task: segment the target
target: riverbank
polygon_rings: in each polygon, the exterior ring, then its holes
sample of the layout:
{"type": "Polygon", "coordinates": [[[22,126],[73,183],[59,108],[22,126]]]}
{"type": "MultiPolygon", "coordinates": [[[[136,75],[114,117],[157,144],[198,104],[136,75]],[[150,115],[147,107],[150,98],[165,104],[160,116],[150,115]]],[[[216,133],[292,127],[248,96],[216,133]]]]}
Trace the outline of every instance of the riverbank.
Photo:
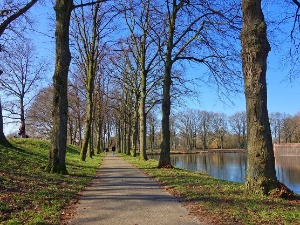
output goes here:
{"type": "Polygon", "coordinates": [[[158,162],[154,160],[143,161],[133,157],[127,156],[122,156],[129,162],[142,170],[147,174],[157,180],[170,192],[186,201],[188,207],[194,215],[208,219],[214,225],[227,224],[300,224],[300,199],[287,200],[273,197],[262,197],[251,195],[244,195],[244,184],[216,179],[202,173],[193,172],[178,168],[170,169],[157,169],[158,162]]]}
{"type": "MultiPolygon", "coordinates": [[[[170,151],[170,154],[198,154],[215,153],[220,153],[218,152],[227,153],[247,153],[247,150],[245,149],[203,149],[205,150],[201,149],[190,150],[182,149],[178,149],[174,150],[174,149],[170,151]]],[[[160,149],[156,149],[152,151],[148,151],[147,154],[152,155],[159,155],[160,153],[160,149]]]]}

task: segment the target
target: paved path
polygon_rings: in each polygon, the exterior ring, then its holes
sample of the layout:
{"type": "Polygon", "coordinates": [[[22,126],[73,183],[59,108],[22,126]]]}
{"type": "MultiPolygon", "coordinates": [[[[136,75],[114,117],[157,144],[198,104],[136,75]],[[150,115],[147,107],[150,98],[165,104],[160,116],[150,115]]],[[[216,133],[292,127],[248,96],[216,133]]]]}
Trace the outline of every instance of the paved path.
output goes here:
{"type": "Polygon", "coordinates": [[[161,188],[157,182],[151,179],[120,157],[116,156],[106,156],[98,172],[97,176],[92,183],[82,194],[76,207],[75,217],[68,224],[81,225],[119,225],[183,225],[206,224],[205,222],[201,223],[195,217],[191,216],[176,198],[168,193],[165,189],[161,188]]]}

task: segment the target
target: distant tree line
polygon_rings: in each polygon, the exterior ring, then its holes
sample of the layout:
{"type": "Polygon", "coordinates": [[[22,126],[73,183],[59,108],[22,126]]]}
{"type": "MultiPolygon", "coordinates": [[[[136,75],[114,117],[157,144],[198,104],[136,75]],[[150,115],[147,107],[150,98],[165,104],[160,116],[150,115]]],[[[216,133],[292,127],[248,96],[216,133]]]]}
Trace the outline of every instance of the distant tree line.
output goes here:
{"type": "MultiPolygon", "coordinates": [[[[230,115],[202,110],[190,109],[186,109],[171,115],[170,129],[171,137],[171,149],[185,149],[189,150],[217,148],[217,149],[238,148],[246,148],[247,140],[247,125],[245,112],[238,112],[230,115]]],[[[112,93],[106,93],[103,89],[98,91],[96,96],[98,104],[102,105],[101,109],[96,107],[93,114],[97,119],[93,120],[92,127],[92,133],[98,135],[94,135],[92,154],[98,153],[106,147],[118,143],[120,146],[120,151],[129,152],[133,149],[133,143],[130,143],[134,138],[129,136],[129,145],[126,141],[126,137],[129,133],[133,136],[135,132],[120,132],[120,130],[126,131],[123,120],[126,114],[132,114],[134,104],[129,108],[122,110],[122,101],[112,98],[112,93]]],[[[52,87],[42,89],[29,109],[27,116],[27,131],[31,137],[42,139],[50,140],[52,127],[51,118],[51,105],[52,87]]],[[[69,87],[69,108],[68,131],[68,143],[82,146],[84,131],[84,123],[86,116],[85,106],[86,100],[80,89],[81,85],[73,81],[69,87]]],[[[276,113],[270,113],[270,123],[273,140],[273,143],[300,143],[300,114],[292,115],[278,112],[276,113]]],[[[154,109],[147,116],[147,151],[158,149],[161,142],[161,128],[159,114],[154,109]]],[[[127,126],[132,130],[134,125],[133,118],[127,126]]],[[[139,144],[135,147],[139,151],[139,144]]]]}

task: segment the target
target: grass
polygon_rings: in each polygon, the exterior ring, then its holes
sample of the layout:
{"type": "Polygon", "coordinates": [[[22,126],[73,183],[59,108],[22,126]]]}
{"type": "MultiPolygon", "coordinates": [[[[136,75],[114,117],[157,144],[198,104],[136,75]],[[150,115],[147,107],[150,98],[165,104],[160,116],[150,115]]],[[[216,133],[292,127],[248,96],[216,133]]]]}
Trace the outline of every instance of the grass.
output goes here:
{"type": "Polygon", "coordinates": [[[0,224],[59,224],[59,220],[63,210],[92,179],[96,173],[102,159],[99,155],[94,157],[93,159],[89,158],[84,162],[80,161],[79,156],[79,149],[74,146],[68,146],[67,151],[66,159],[69,175],[47,174],[43,169],[47,163],[50,146],[49,142],[40,140],[15,138],[9,140],[14,147],[8,148],[0,147],[0,224]]]}
{"type": "Polygon", "coordinates": [[[177,168],[171,169],[160,169],[156,168],[159,163],[155,160],[142,161],[137,158],[123,155],[123,157],[132,164],[156,179],[165,186],[174,194],[183,198],[190,202],[190,209],[200,217],[207,218],[214,224],[289,224],[293,225],[300,224],[300,199],[288,200],[276,198],[246,195],[244,193],[244,184],[216,179],[203,173],[199,173],[177,168]]]}

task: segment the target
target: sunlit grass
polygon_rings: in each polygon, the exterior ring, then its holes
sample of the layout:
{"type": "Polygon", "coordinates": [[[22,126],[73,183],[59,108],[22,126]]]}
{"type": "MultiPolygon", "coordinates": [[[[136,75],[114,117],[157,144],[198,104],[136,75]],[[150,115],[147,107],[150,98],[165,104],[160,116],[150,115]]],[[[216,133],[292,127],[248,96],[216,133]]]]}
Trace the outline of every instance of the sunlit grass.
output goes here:
{"type": "Polygon", "coordinates": [[[50,146],[50,142],[31,139],[25,139],[18,138],[9,140],[13,144],[13,148],[5,148],[0,145],[0,224],[59,224],[59,219],[64,207],[68,205],[73,198],[90,182],[95,175],[100,164],[103,158],[98,155],[93,157],[93,159],[89,158],[84,162],[80,161],[79,156],[79,148],[70,145],[67,149],[66,162],[69,175],[50,174],[44,171],[48,158],[50,146]]]}
{"type": "Polygon", "coordinates": [[[213,224],[289,224],[293,225],[300,224],[300,200],[286,200],[277,198],[253,196],[244,194],[244,184],[222,180],[211,177],[204,173],[199,173],[177,168],[171,169],[157,169],[158,162],[154,160],[143,161],[136,158],[124,155],[123,157],[133,165],[141,169],[171,190],[174,194],[184,198],[188,201],[192,202],[195,207],[193,211],[199,211],[198,214],[201,212],[200,216],[209,218],[213,224]]]}

